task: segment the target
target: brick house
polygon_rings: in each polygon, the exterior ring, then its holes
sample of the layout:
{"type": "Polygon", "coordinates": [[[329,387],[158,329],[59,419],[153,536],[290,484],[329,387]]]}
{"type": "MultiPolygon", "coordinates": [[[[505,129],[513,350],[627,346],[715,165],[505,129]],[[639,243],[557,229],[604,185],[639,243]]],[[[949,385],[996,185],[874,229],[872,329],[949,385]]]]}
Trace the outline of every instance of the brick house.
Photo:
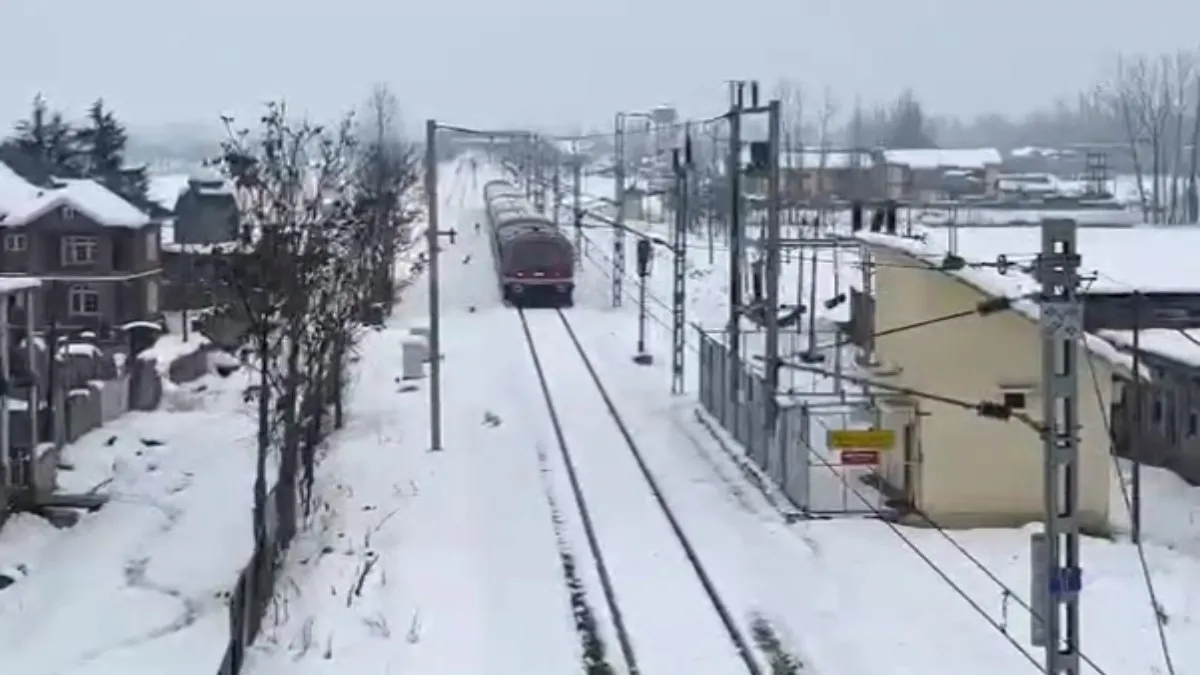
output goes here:
{"type": "MultiPolygon", "coordinates": [[[[34,325],[43,327],[53,320],[63,329],[88,329],[100,332],[132,321],[155,320],[160,316],[161,251],[159,223],[148,214],[92,179],[62,179],[36,175],[0,160],[0,277],[33,277],[42,281],[35,306],[34,325]]],[[[10,324],[24,324],[24,302],[12,302],[10,324]]]]}

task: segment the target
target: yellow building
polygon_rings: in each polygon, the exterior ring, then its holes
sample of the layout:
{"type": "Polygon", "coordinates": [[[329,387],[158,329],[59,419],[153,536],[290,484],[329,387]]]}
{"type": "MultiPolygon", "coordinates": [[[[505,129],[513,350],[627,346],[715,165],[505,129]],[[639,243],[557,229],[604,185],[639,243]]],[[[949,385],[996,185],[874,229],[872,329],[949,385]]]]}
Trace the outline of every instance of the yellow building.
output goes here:
{"type": "MultiPolygon", "coordinates": [[[[1043,512],[1043,450],[1038,434],[1025,423],[982,418],[971,410],[909,396],[883,396],[880,407],[880,425],[895,430],[896,448],[885,454],[879,473],[907,502],[945,527],[1013,526],[1041,519],[1043,512]]],[[[974,402],[1008,400],[1036,420],[1041,418],[1041,340],[1032,305],[985,316],[977,314],[877,337],[875,365],[871,375],[880,382],[974,402]]],[[[999,275],[983,269],[960,273],[938,270],[918,242],[884,235],[862,234],[875,261],[875,328],[878,332],[971,309],[997,292],[981,275],[999,275]]],[[[1080,352],[1080,524],[1087,532],[1107,531],[1111,490],[1115,489],[1106,423],[1116,374],[1129,375],[1122,355],[1101,339],[1089,336],[1080,352]]]]}

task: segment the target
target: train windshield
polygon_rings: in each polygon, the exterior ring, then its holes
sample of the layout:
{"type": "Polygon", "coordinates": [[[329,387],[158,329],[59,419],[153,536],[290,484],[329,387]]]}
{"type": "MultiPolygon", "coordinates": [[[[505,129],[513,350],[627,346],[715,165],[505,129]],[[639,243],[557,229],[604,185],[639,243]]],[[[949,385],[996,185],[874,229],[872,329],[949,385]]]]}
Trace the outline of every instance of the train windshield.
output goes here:
{"type": "Polygon", "coordinates": [[[514,246],[510,253],[509,260],[509,265],[514,268],[536,272],[547,272],[565,269],[570,270],[572,263],[568,252],[559,244],[552,241],[527,241],[514,246]]]}

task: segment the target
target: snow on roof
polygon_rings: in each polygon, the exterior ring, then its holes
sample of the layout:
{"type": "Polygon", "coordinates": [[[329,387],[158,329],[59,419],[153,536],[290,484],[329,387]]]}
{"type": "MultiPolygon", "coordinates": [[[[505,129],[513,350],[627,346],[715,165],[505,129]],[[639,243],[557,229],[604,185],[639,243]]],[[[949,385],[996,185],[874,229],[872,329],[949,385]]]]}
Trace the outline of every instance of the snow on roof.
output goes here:
{"type": "Polygon", "coordinates": [[[0,277],[0,294],[10,293],[40,287],[41,283],[41,279],[34,277],[27,277],[21,276],[19,277],[0,277]]]}
{"type": "Polygon", "coordinates": [[[55,179],[57,187],[43,188],[28,182],[0,162],[0,213],[4,214],[0,224],[7,226],[25,225],[61,206],[71,206],[100,225],[122,227],[140,227],[150,223],[150,217],[96,181],[89,179],[55,179]]]}
{"type": "MultiPolygon", "coordinates": [[[[995,262],[997,255],[1004,254],[1015,262],[1025,262],[1040,249],[1040,228],[981,228],[977,229],[959,229],[957,254],[968,263],[981,262],[995,262]],[[1022,247],[1005,250],[999,248],[986,248],[978,242],[988,240],[992,233],[1010,233],[1022,229],[1037,238],[995,237],[995,245],[1016,244],[1022,247]],[[967,242],[973,239],[977,242],[974,248],[967,242]]],[[[923,235],[923,239],[869,232],[858,232],[855,236],[870,245],[900,252],[936,267],[942,262],[949,249],[946,243],[948,232],[916,226],[914,234],[923,235]]],[[[1040,286],[1031,276],[1014,268],[1002,275],[994,268],[977,268],[969,267],[946,272],[989,296],[1019,298],[1037,290],[1040,286]]],[[[1086,334],[1084,343],[1089,351],[1126,372],[1132,372],[1132,358],[1099,336],[1086,334]]],[[[1012,303],[1013,309],[1036,321],[1040,314],[1039,306],[1031,299],[1020,299],[1012,303]]],[[[1083,234],[1091,231],[1080,229],[1079,249],[1086,267],[1088,256],[1083,234]]],[[[1095,232],[1112,232],[1129,231],[1103,229],[1095,232]]]]}
{"type": "Polygon", "coordinates": [[[935,226],[946,226],[952,223],[965,227],[975,226],[1022,227],[1028,229],[1039,224],[1043,218],[1067,218],[1075,220],[1081,228],[1087,227],[1132,228],[1140,219],[1136,212],[1124,209],[1097,208],[1072,210],[1060,209],[1020,209],[977,207],[963,207],[952,210],[932,208],[916,212],[915,217],[920,224],[935,226]]]}
{"type": "MultiPolygon", "coordinates": [[[[1116,228],[1079,228],[1077,232],[1077,249],[1082,258],[1081,273],[1098,275],[1087,291],[1095,293],[1125,293],[1137,290],[1145,292],[1200,292],[1200,276],[1194,272],[1195,251],[1200,249],[1200,227],[1190,226],[1140,226],[1116,228]]],[[[995,262],[998,255],[1002,254],[1013,260],[1023,257],[1027,262],[1041,250],[1041,227],[1006,227],[1002,228],[957,228],[957,254],[969,262],[995,262]]],[[[940,229],[915,228],[944,253],[950,232],[940,229]]]]}
{"type": "Polygon", "coordinates": [[[187,188],[190,176],[186,174],[168,174],[166,175],[153,175],[149,177],[148,194],[149,199],[165,208],[173,211],[179,198],[187,188]]]}
{"type": "Polygon", "coordinates": [[[149,216],[118,195],[94,180],[88,179],[63,179],[64,188],[57,191],[62,193],[62,197],[57,201],[61,204],[68,204],[87,215],[98,224],[109,226],[128,227],[141,227],[151,223],[149,216]]]}
{"type": "MultiPolygon", "coordinates": [[[[804,149],[806,150],[780,151],[780,165],[784,168],[795,168],[814,169],[822,167],[833,170],[841,170],[853,168],[856,154],[859,167],[868,168],[874,166],[874,160],[869,152],[863,151],[856,153],[852,151],[836,150],[804,149]]],[[[750,147],[743,147],[741,154],[741,161],[745,164],[749,164],[751,160],[750,147]]]]}
{"type": "Polygon", "coordinates": [[[891,149],[882,151],[884,158],[888,164],[907,166],[913,169],[957,168],[978,169],[1002,164],[1002,155],[996,148],[979,148],[975,149],[891,149]]]}

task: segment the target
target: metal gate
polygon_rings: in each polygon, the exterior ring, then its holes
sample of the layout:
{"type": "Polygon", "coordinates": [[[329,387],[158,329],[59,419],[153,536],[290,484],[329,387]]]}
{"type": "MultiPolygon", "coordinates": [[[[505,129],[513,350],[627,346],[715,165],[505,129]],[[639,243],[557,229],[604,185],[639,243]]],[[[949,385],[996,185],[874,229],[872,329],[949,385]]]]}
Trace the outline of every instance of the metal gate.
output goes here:
{"type": "Polygon", "coordinates": [[[764,378],[743,360],[732,356],[723,341],[700,330],[699,398],[702,407],[744,450],[747,456],[802,513],[814,516],[853,513],[878,513],[884,502],[880,494],[861,480],[873,467],[847,464],[825,447],[826,430],[865,426],[866,399],[838,400],[822,397],[784,399],[779,404],[774,435],[769,432],[767,425],[767,403],[771,397],[764,378]]]}

